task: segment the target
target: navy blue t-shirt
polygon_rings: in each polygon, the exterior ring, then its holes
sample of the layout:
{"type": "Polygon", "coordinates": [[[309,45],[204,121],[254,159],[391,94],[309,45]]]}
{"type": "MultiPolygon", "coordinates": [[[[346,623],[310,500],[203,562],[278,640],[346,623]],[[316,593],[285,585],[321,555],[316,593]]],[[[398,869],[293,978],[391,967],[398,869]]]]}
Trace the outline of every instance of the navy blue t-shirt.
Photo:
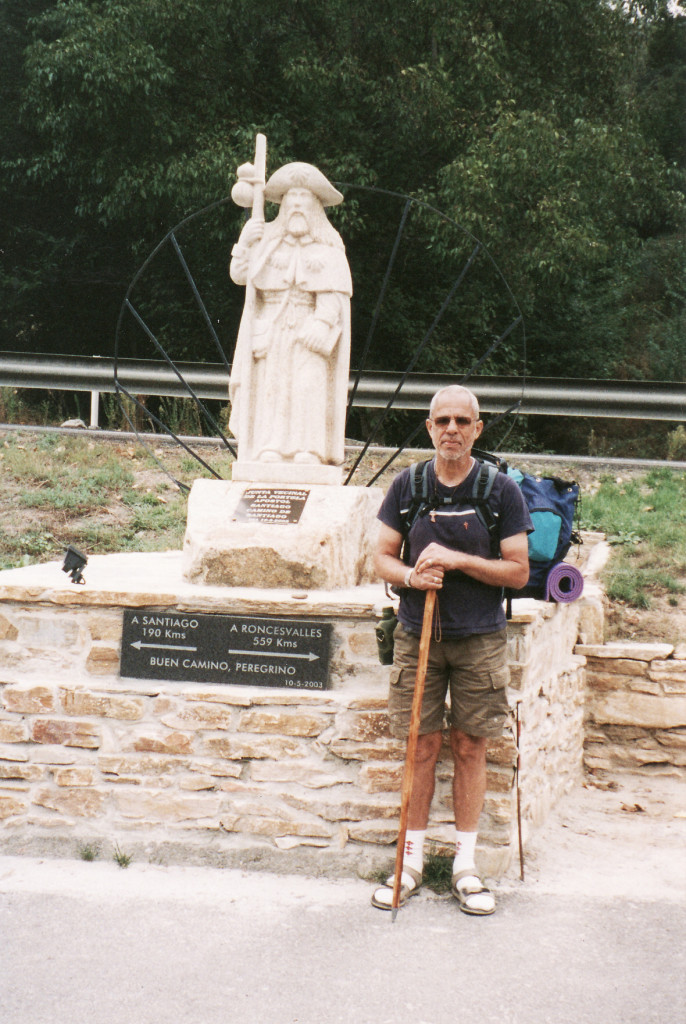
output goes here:
{"type": "MultiPolygon", "coordinates": [[[[489,534],[476,513],[471,500],[472,487],[480,464],[475,463],[465,480],[455,488],[443,485],[436,479],[433,461],[428,470],[429,495],[451,496],[451,502],[417,519],[409,534],[409,565],[415,565],[419,555],[432,541],[452,549],[487,558],[491,557],[489,534]]],[[[506,626],[502,589],[476,580],[460,571],[455,570],[445,574],[442,588],[437,593],[442,637],[453,638],[499,631],[506,626]]],[[[520,533],[532,533],[533,525],[525,502],[517,483],[504,473],[497,473],[487,504],[498,519],[498,536],[501,541],[520,533]]],[[[411,505],[411,467],[402,471],[393,481],[378,513],[380,521],[399,533],[403,531],[404,514],[411,505]]],[[[425,596],[422,590],[402,589],[398,617],[407,632],[421,634],[425,596]]]]}

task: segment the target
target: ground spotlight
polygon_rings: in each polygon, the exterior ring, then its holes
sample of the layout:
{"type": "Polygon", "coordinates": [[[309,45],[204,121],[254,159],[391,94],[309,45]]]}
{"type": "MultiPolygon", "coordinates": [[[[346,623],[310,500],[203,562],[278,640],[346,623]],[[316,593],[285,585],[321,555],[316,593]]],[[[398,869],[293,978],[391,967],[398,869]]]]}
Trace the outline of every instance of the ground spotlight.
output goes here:
{"type": "Polygon", "coordinates": [[[87,556],[71,545],[66,548],[64,563],[61,570],[69,574],[72,582],[76,584],[85,584],[85,580],[81,571],[87,563],[87,556]]]}

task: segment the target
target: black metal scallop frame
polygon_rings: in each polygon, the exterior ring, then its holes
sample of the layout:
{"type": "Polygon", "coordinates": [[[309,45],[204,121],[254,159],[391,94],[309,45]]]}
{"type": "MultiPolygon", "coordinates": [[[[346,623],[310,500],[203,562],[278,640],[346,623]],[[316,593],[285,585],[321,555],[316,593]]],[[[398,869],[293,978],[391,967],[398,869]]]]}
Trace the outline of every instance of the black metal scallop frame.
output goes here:
{"type": "MultiPolygon", "coordinates": [[[[371,186],[334,182],[346,197],[357,192],[399,201],[402,206],[397,228],[369,321],[363,348],[349,394],[348,413],[351,409],[362,377],[374,347],[375,336],[411,211],[416,210],[436,218],[438,226],[445,224],[456,230],[466,243],[469,254],[451,279],[440,304],[423,335],[416,344],[392,394],[376,419],[345,480],[348,485],[358,470],[371,443],[389,414],[421,357],[427,352],[442,320],[477,261],[487,261],[511,310],[510,318],[491,332],[483,352],[466,371],[455,375],[455,383],[466,384],[496,352],[506,339],[519,336],[521,394],[518,400],[505,411],[489,419],[482,434],[483,439],[509,416],[506,433],[500,437],[497,445],[500,449],[514,425],[523,400],[526,375],[526,333],[523,315],[509,284],[485,245],[471,232],[426,200],[371,186]]],[[[153,431],[167,435],[218,480],[223,476],[192,445],[188,437],[182,437],[150,410],[122,382],[120,375],[122,336],[125,327],[130,330],[132,325],[148,340],[157,356],[174,372],[186,394],[195,404],[208,432],[219,439],[222,449],[235,458],[237,452],[206,404],[196,393],[133,301],[134,292],[144,292],[145,275],[154,260],[164,252],[173,254],[183,272],[200,317],[222,364],[230,376],[231,363],[215,328],[215,319],[207,307],[180,243],[179,236],[193,223],[232,202],[230,197],[225,197],[184,218],[164,236],[141,265],[129,285],[119,313],[114,339],[114,379],[115,391],[122,414],[139,441],[176,485],[186,491],[189,487],[169,472],[131,418],[123,398],[149,421],[153,431]]],[[[423,429],[425,418],[424,415],[365,486],[372,486],[405,448],[409,447],[423,429]]]]}

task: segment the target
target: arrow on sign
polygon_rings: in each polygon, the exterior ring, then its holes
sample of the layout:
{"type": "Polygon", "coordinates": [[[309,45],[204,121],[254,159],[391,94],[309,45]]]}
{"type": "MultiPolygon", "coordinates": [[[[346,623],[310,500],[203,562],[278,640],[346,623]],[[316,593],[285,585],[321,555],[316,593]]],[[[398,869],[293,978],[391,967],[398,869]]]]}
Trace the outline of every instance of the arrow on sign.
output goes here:
{"type": "Polygon", "coordinates": [[[319,660],[319,656],[311,652],[305,654],[301,654],[286,652],[277,652],[260,650],[240,649],[229,649],[227,653],[235,655],[248,655],[252,657],[258,656],[273,657],[283,657],[289,659],[304,659],[310,661],[319,660]]]}
{"type": "Polygon", "coordinates": [[[197,647],[191,646],[186,646],[162,644],[143,643],[143,642],[139,640],[130,645],[138,650],[142,648],[148,648],[168,650],[197,651],[197,647]]]}

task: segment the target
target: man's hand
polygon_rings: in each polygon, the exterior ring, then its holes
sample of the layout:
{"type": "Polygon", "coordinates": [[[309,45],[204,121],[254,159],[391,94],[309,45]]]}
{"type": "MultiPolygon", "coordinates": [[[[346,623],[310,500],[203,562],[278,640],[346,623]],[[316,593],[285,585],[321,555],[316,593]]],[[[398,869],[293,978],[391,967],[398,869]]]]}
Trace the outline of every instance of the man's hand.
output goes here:
{"type": "Polygon", "coordinates": [[[445,572],[459,567],[454,563],[459,553],[437,543],[433,542],[422,551],[417,560],[415,568],[417,575],[431,577],[440,573],[441,580],[445,572]]]}
{"type": "Polygon", "coordinates": [[[411,581],[411,586],[416,589],[423,590],[438,590],[442,588],[445,568],[440,559],[437,555],[427,554],[432,549],[447,551],[436,544],[431,544],[420,556],[413,570],[411,581]]]}
{"type": "MultiPolygon", "coordinates": [[[[406,586],[405,579],[408,572],[408,567],[400,558],[403,538],[401,534],[385,524],[381,523],[379,527],[379,532],[374,559],[374,565],[379,576],[395,587],[401,587],[406,586]]],[[[443,569],[439,566],[425,566],[424,571],[418,572],[416,567],[412,569],[410,587],[422,590],[439,590],[443,584],[443,569]]]]}

